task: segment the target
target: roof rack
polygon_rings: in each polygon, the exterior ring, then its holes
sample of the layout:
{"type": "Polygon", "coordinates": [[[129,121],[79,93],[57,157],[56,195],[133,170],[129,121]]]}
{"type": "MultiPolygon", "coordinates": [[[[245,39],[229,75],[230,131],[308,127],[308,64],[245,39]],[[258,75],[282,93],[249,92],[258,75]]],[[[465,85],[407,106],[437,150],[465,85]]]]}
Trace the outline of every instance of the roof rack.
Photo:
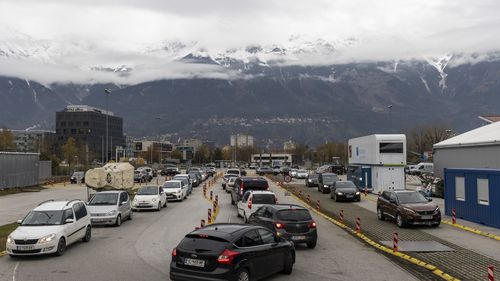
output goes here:
{"type": "Polygon", "coordinates": [[[73,199],[69,201],[68,201],[63,208],[67,206],[72,202],[77,201],[82,201],[79,199],[73,199]]]}
{"type": "Polygon", "coordinates": [[[49,199],[51,200],[46,200],[38,204],[38,206],[40,206],[46,203],[50,202],[54,202],[56,200],[53,199],[49,199]]]}

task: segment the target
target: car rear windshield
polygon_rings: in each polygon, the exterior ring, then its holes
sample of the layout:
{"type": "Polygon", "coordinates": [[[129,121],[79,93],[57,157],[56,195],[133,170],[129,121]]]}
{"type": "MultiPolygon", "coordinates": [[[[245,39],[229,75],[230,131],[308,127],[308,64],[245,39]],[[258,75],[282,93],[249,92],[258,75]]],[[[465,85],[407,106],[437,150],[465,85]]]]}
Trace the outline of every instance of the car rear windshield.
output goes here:
{"type": "Polygon", "coordinates": [[[200,252],[200,253],[205,252],[222,252],[228,245],[230,242],[222,238],[208,235],[200,234],[188,234],[184,238],[179,245],[180,248],[186,250],[200,252]]]}
{"type": "Polygon", "coordinates": [[[88,205],[117,205],[118,195],[117,193],[97,193],[90,201],[88,205]]]}
{"type": "Polygon", "coordinates": [[[180,182],[165,182],[162,187],[163,188],[180,188],[180,182]]]}
{"type": "Polygon", "coordinates": [[[244,187],[245,190],[264,190],[268,189],[269,186],[267,181],[265,180],[257,179],[259,180],[246,180],[242,181],[242,183],[244,187]]]}
{"type": "Polygon", "coordinates": [[[252,197],[252,203],[255,204],[275,204],[275,195],[273,194],[254,194],[252,197]]]}
{"type": "Polygon", "coordinates": [[[227,170],[227,174],[233,174],[237,175],[241,172],[238,170],[227,170]]]}
{"type": "Polygon", "coordinates": [[[420,193],[418,192],[403,192],[401,193],[397,193],[397,195],[398,199],[401,204],[422,203],[425,203],[429,201],[420,193]]]}
{"type": "Polygon", "coordinates": [[[312,219],[310,214],[308,210],[302,209],[290,209],[286,210],[282,210],[277,212],[277,217],[279,220],[288,221],[305,221],[310,220],[312,219]]]}

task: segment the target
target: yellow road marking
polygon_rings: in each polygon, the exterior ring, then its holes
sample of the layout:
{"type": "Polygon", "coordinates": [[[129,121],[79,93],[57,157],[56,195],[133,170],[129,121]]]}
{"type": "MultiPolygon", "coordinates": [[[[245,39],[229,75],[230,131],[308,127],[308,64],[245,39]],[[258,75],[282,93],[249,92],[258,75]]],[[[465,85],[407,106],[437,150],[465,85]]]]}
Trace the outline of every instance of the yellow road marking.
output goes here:
{"type": "Polygon", "coordinates": [[[455,223],[454,225],[451,221],[445,220],[443,218],[442,223],[446,224],[462,230],[466,231],[486,237],[499,241],[500,241],[500,236],[494,234],[481,231],[481,230],[470,227],[455,223]]]}

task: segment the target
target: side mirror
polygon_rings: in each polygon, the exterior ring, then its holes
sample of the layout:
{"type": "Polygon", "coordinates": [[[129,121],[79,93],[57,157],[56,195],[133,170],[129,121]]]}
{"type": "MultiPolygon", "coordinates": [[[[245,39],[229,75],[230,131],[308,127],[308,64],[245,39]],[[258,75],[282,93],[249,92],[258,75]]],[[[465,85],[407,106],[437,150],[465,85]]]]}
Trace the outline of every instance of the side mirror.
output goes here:
{"type": "Polygon", "coordinates": [[[65,224],[74,223],[74,219],[71,219],[69,218],[65,220],[65,224]]]}
{"type": "Polygon", "coordinates": [[[134,194],[137,195],[137,191],[135,191],[134,194]]]}
{"type": "Polygon", "coordinates": [[[127,203],[127,201],[124,201],[119,204],[122,205],[123,205],[127,203]]]}
{"type": "Polygon", "coordinates": [[[22,222],[22,220],[17,220],[17,224],[20,225],[22,222]]]}
{"type": "Polygon", "coordinates": [[[432,200],[432,198],[428,197],[427,199],[430,203],[432,200]]]}

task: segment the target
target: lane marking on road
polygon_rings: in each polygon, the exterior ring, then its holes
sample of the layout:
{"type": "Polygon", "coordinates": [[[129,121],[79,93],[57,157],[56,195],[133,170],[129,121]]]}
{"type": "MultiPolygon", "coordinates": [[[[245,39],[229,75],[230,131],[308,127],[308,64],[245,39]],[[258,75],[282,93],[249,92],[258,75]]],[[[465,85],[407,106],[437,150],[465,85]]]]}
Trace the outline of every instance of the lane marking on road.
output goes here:
{"type": "MultiPolygon", "coordinates": [[[[408,255],[400,252],[394,252],[392,248],[389,248],[378,243],[369,238],[363,234],[357,232],[353,229],[331,217],[313,208],[300,198],[291,192],[291,196],[297,200],[303,203],[305,207],[327,220],[331,222],[341,228],[363,240],[368,244],[373,247],[388,254],[398,257],[407,261],[415,265],[419,266],[428,270],[432,273],[447,281],[460,281],[460,279],[454,277],[446,273],[439,269],[434,265],[430,264],[408,255]]],[[[286,191],[288,190],[286,189],[277,184],[279,183],[274,182],[278,187],[286,191]]]]}
{"type": "Polygon", "coordinates": [[[13,277],[12,280],[15,281],[16,281],[16,278],[18,267],[20,263],[20,261],[18,261],[15,266],[14,269],[13,273],[13,277]]]}
{"type": "Polygon", "coordinates": [[[7,252],[6,251],[2,251],[1,253],[0,251],[0,257],[7,255],[7,252]]]}
{"type": "Polygon", "coordinates": [[[497,241],[500,241],[500,236],[490,233],[482,231],[481,230],[470,227],[463,225],[455,223],[454,225],[452,221],[442,219],[442,223],[455,227],[455,228],[470,232],[475,234],[479,235],[493,239],[497,241]]]}

